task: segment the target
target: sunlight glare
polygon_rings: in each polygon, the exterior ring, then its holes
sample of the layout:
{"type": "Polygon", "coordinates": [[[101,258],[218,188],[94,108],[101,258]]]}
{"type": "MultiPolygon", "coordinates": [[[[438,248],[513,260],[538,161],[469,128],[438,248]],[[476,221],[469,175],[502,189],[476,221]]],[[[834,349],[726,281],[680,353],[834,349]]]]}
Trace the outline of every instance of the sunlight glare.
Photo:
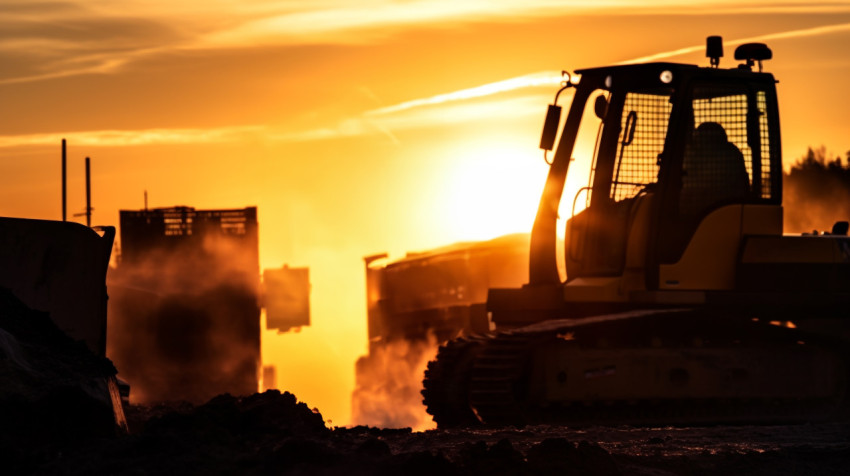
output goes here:
{"type": "Polygon", "coordinates": [[[516,232],[530,232],[534,219],[548,168],[542,159],[542,152],[527,144],[505,144],[489,142],[485,144],[471,144],[459,160],[453,163],[450,170],[445,171],[445,186],[436,206],[445,212],[444,226],[459,240],[482,240],[516,232]]]}

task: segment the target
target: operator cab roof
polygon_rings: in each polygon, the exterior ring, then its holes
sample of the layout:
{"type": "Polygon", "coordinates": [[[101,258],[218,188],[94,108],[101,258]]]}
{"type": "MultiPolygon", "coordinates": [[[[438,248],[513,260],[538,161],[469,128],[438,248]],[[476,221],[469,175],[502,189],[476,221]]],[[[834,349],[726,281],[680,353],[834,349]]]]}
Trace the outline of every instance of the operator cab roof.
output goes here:
{"type": "Polygon", "coordinates": [[[762,61],[772,59],[772,51],[763,43],[750,43],[741,45],[736,48],[734,56],[735,60],[744,62],[729,68],[719,68],[720,59],[723,55],[722,39],[718,36],[707,37],[706,57],[710,58],[710,67],[704,67],[688,64],[661,62],[621,65],[580,69],[575,72],[581,76],[581,81],[589,82],[591,87],[609,89],[641,87],[674,87],[683,81],[691,78],[736,80],[752,82],[775,82],[771,73],[762,73],[762,61]],[[758,72],[752,71],[757,62],[758,72]]]}
{"type": "Polygon", "coordinates": [[[745,66],[726,69],[722,68],[702,67],[690,64],[663,62],[623,65],[578,69],[575,73],[581,76],[578,82],[579,86],[605,89],[625,89],[655,87],[676,87],[686,80],[695,79],[722,79],[752,82],[775,82],[773,75],[769,73],[754,72],[745,66]]]}

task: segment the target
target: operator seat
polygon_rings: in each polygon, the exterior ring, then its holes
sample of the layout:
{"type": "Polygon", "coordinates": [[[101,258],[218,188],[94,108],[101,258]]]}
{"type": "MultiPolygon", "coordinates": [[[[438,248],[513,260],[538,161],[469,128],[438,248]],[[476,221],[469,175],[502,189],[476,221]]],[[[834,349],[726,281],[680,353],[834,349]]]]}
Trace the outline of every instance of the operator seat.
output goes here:
{"type": "Polygon", "coordinates": [[[680,214],[685,215],[703,214],[710,207],[724,203],[739,203],[746,199],[749,192],[749,178],[742,153],[733,143],[729,142],[724,128],[716,122],[704,122],[695,129],[686,148],[683,164],[682,190],[680,199],[680,214]]]}

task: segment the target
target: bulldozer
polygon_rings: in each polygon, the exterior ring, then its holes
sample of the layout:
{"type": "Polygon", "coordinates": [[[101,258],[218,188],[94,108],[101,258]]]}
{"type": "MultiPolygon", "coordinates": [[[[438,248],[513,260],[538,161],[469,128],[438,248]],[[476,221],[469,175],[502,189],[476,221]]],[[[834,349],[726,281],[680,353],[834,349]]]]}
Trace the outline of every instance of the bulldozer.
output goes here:
{"type": "Polygon", "coordinates": [[[385,427],[411,427],[434,426],[421,404],[421,376],[424,366],[436,351],[436,346],[460,335],[479,334],[490,331],[485,304],[489,287],[520,286],[524,281],[529,245],[529,234],[510,234],[486,241],[457,243],[426,251],[408,253],[402,258],[390,261],[386,252],[365,257],[368,330],[368,353],[357,360],[355,368],[355,389],[352,395],[352,418],[355,424],[367,424],[385,427]]]}
{"type": "Polygon", "coordinates": [[[762,65],[774,55],[767,45],[753,42],[736,47],[734,67],[722,69],[723,40],[715,35],[707,39],[708,66],[660,62],[590,68],[564,74],[564,81],[547,113],[540,145],[550,166],[530,238],[527,283],[520,287],[489,289],[485,308],[493,332],[456,338],[442,346],[424,374],[423,401],[438,426],[562,423],[569,424],[766,424],[842,418],[847,417],[850,328],[850,245],[847,222],[836,223],[829,232],[783,235],[782,160],[776,80],[762,65]],[[588,184],[573,197],[562,197],[572,161],[589,163],[588,184]],[[558,218],[562,200],[573,200],[564,235],[565,278],[558,271],[558,218]],[[573,95],[564,121],[558,98],[565,93],[573,95]],[[592,153],[579,154],[578,137],[590,137],[592,153]]]}

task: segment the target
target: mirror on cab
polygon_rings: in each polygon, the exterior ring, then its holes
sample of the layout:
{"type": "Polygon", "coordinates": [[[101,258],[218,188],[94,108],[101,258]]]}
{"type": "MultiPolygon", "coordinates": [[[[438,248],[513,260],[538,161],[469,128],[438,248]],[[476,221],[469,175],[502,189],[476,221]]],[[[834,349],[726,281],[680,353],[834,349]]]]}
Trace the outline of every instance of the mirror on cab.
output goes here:
{"type": "Polygon", "coordinates": [[[608,101],[604,95],[601,94],[596,97],[594,105],[594,111],[596,115],[600,120],[604,120],[607,113],[608,107],[608,101]]]}
{"type": "Polygon", "coordinates": [[[547,151],[552,151],[559,127],[562,107],[553,104],[548,106],[548,108],[540,143],[540,148],[547,151]]]}

